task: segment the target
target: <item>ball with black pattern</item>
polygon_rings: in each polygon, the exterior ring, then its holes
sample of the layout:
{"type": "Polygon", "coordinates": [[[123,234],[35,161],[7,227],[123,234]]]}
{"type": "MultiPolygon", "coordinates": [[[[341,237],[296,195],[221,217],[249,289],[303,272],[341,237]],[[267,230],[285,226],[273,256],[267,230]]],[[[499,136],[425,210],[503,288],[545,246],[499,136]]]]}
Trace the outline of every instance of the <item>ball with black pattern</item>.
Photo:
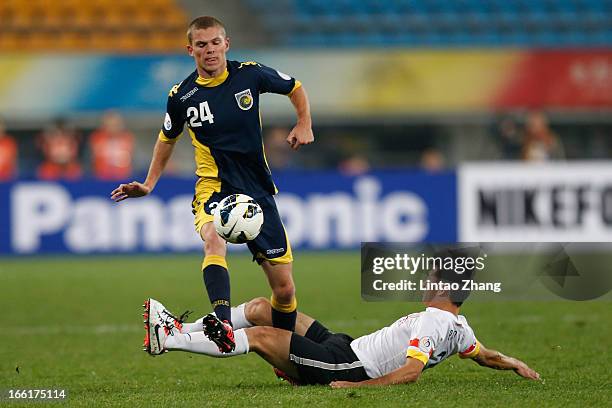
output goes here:
{"type": "Polygon", "coordinates": [[[264,220],[262,209],[254,199],[245,194],[232,194],[220,201],[213,213],[213,221],[216,231],[222,238],[231,243],[239,244],[248,242],[256,238],[261,230],[264,220]]]}

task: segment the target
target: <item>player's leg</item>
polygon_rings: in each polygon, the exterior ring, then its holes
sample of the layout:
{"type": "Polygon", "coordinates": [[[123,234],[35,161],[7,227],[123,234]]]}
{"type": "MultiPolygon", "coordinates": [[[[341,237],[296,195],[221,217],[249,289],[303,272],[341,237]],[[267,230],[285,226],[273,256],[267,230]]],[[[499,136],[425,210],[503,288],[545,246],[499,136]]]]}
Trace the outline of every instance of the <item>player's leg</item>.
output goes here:
{"type": "MultiPolygon", "coordinates": [[[[272,326],[272,309],[269,300],[262,297],[260,297],[231,308],[231,319],[234,330],[256,326],[272,326]]],[[[314,320],[309,316],[298,313],[295,331],[299,334],[304,335],[314,320]]],[[[190,333],[203,331],[203,324],[204,316],[196,320],[192,323],[181,322],[181,333],[190,333]]]]}
{"type": "Polygon", "coordinates": [[[354,354],[350,348],[349,342],[339,338],[331,348],[315,342],[303,336],[285,330],[262,326],[236,330],[236,348],[233,352],[227,353],[220,352],[214,343],[207,338],[202,332],[187,334],[176,333],[168,336],[164,339],[163,350],[174,351],[182,351],[206,355],[217,358],[230,357],[254,351],[275,368],[282,370],[284,374],[299,383],[314,384],[327,384],[337,379],[353,381],[363,380],[368,378],[363,369],[363,365],[354,354]]]}
{"type": "Polygon", "coordinates": [[[220,332],[214,337],[207,336],[218,346],[220,351],[227,353],[234,351],[236,345],[231,318],[230,289],[230,281],[225,258],[226,244],[217,234],[212,222],[206,222],[200,231],[205,244],[205,256],[202,266],[203,278],[207,292],[215,313],[215,318],[218,318],[221,323],[220,332]]]}
{"type": "MultiPolygon", "coordinates": [[[[145,315],[145,350],[154,356],[172,350],[202,354],[218,358],[235,356],[253,351],[257,353],[274,367],[283,371],[283,378],[288,378],[303,383],[316,384],[326,384],[337,379],[355,381],[368,378],[361,363],[350,347],[352,337],[342,334],[331,334],[314,320],[304,336],[284,330],[265,326],[235,330],[236,348],[230,352],[221,352],[215,343],[204,333],[218,330],[221,323],[214,315],[209,315],[204,318],[204,332],[199,332],[182,334],[177,326],[177,319],[158,302],[150,298],[145,304],[146,308],[145,315]],[[323,343],[318,342],[309,337],[317,332],[318,327],[328,333],[323,343]]],[[[253,316],[253,320],[266,319],[265,314],[271,314],[267,301],[260,298],[251,303],[253,316]]],[[[309,318],[303,314],[305,320],[309,318]]]]}
{"type": "MultiPolygon", "coordinates": [[[[315,343],[321,343],[330,337],[333,334],[319,322],[304,313],[298,312],[297,315],[294,333],[315,343]]],[[[272,308],[270,303],[267,299],[259,297],[252,300],[246,303],[245,312],[245,316],[254,326],[270,326],[272,323],[272,308]]],[[[277,376],[295,385],[302,383],[292,370],[288,369],[284,364],[275,365],[273,358],[266,359],[274,366],[274,371],[277,376]]]]}
{"type": "MultiPolygon", "coordinates": [[[[272,326],[272,308],[269,300],[263,297],[255,298],[250,301],[231,308],[231,313],[234,330],[256,326],[272,326]]],[[[311,338],[315,341],[320,341],[321,335],[314,335],[315,330],[312,325],[316,322],[314,318],[298,311],[296,320],[295,333],[311,338]]],[[[203,331],[203,316],[192,323],[186,323],[182,322],[181,329],[181,333],[191,333],[203,331]]]]}
{"type": "Polygon", "coordinates": [[[230,300],[230,282],[226,259],[226,242],[216,233],[213,223],[212,211],[221,199],[220,192],[220,180],[209,178],[201,178],[196,182],[194,198],[192,204],[192,211],[194,215],[194,222],[196,231],[204,242],[204,259],[202,265],[203,280],[213,308],[218,317],[222,320],[227,320],[231,325],[230,300]]]}
{"type": "Polygon", "coordinates": [[[280,328],[291,331],[295,330],[295,325],[297,314],[297,301],[295,295],[295,288],[292,275],[292,255],[291,246],[273,198],[269,196],[260,198],[258,202],[264,212],[264,223],[260,232],[256,239],[247,244],[256,261],[261,265],[266,275],[272,290],[271,304],[272,308],[272,323],[274,327],[280,328]]]}
{"type": "Polygon", "coordinates": [[[233,331],[235,342],[235,348],[231,351],[225,352],[220,350],[217,344],[211,340],[203,331],[190,333],[181,333],[177,331],[170,335],[164,338],[163,349],[169,351],[183,351],[192,353],[208,355],[212,357],[221,358],[245,354],[249,352],[249,342],[244,329],[233,331]]]}
{"type": "MultiPolygon", "coordinates": [[[[145,326],[145,337],[143,346],[145,351],[152,355],[159,355],[170,350],[178,350],[210,355],[216,357],[222,357],[247,353],[249,349],[247,337],[243,329],[234,334],[232,332],[232,337],[235,341],[234,346],[231,350],[221,350],[217,342],[211,341],[204,331],[181,334],[182,323],[180,318],[178,318],[164,307],[158,300],[148,298],[143,305],[144,309],[143,315],[145,326]]],[[[214,321],[217,326],[217,331],[225,325],[214,316],[214,321]]]]}
{"type": "Polygon", "coordinates": [[[192,205],[193,212],[195,216],[195,221],[196,230],[204,242],[204,258],[201,269],[205,286],[211,303],[216,314],[220,320],[226,322],[224,326],[224,335],[215,340],[220,349],[226,352],[233,350],[235,346],[231,323],[230,282],[226,260],[226,242],[216,233],[213,223],[212,211],[220,200],[220,180],[200,178],[196,184],[196,191],[192,205]]]}
{"type": "MultiPolygon", "coordinates": [[[[246,311],[247,303],[243,303],[237,306],[231,307],[231,318],[232,326],[234,330],[251,327],[255,325],[247,318],[246,311]]],[[[203,331],[203,321],[204,317],[202,317],[191,323],[182,323],[181,333],[188,333],[199,332],[203,331]]]]}
{"type": "Polygon", "coordinates": [[[264,326],[254,327],[244,330],[247,334],[249,343],[250,351],[254,351],[261,357],[267,361],[271,366],[281,370],[287,375],[295,379],[300,379],[299,375],[295,365],[289,359],[292,337],[293,333],[282,329],[264,326]]]}
{"type": "Polygon", "coordinates": [[[273,263],[265,259],[261,265],[267,277],[270,286],[272,290],[272,294],[270,302],[271,306],[271,318],[273,327],[281,328],[290,331],[294,331],[297,317],[297,301],[295,295],[295,287],[292,275],[292,263],[273,263]]]}
{"type": "MultiPolygon", "coordinates": [[[[245,304],[244,311],[245,318],[252,326],[272,326],[272,308],[269,300],[263,297],[259,297],[251,300],[245,304]]],[[[315,321],[312,317],[298,311],[295,326],[295,333],[304,336],[315,321]]]]}
{"type": "Polygon", "coordinates": [[[254,327],[246,330],[251,350],[256,352],[274,367],[283,371],[283,378],[289,377],[294,384],[328,384],[335,380],[358,381],[368,379],[362,363],[355,354],[350,345],[352,337],[342,334],[331,334],[323,343],[319,343],[307,337],[279,329],[267,327],[254,327]]]}
{"type": "Polygon", "coordinates": [[[299,378],[296,368],[289,360],[289,352],[292,333],[284,330],[270,327],[253,327],[245,329],[239,329],[235,331],[236,347],[234,351],[227,353],[219,351],[218,347],[201,332],[183,334],[176,331],[164,337],[161,349],[169,351],[182,351],[206,355],[217,358],[222,358],[245,354],[249,352],[255,352],[272,365],[279,368],[292,377],[299,378]]]}
{"type": "Polygon", "coordinates": [[[202,265],[203,280],[211,303],[214,311],[221,321],[226,321],[231,324],[230,281],[226,259],[226,243],[216,232],[212,222],[206,222],[200,230],[200,235],[204,242],[204,259],[202,265]]]}

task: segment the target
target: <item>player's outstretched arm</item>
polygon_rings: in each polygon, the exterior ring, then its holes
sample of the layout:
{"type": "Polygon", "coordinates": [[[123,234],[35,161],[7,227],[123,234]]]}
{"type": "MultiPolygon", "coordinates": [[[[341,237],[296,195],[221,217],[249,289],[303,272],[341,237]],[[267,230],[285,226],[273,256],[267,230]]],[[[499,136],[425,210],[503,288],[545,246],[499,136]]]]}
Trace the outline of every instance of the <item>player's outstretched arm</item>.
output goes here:
{"type": "Polygon", "coordinates": [[[157,140],[155,145],[151,162],[147,177],[144,183],[142,183],[135,181],[125,184],[120,184],[116,189],[111,192],[111,197],[115,202],[119,202],[129,198],[146,196],[153,190],[159,179],[168,161],[172,154],[174,148],[174,144],[167,143],[157,140]]]}
{"type": "Polygon", "coordinates": [[[309,144],[314,141],[314,136],[312,130],[312,124],[309,101],[307,94],[303,86],[299,86],[289,97],[296,111],[297,117],[297,122],[295,127],[291,131],[287,138],[287,141],[290,145],[292,149],[297,150],[302,145],[309,144]]]}
{"type": "Polygon", "coordinates": [[[500,370],[514,370],[519,376],[530,379],[536,380],[540,379],[539,373],[532,369],[523,362],[522,361],[512,357],[506,356],[498,351],[485,348],[481,343],[480,350],[476,356],[472,357],[473,360],[482,366],[500,370]]]}
{"type": "Polygon", "coordinates": [[[403,366],[381,377],[358,382],[334,381],[329,385],[333,388],[344,388],[370,386],[376,386],[393,385],[411,383],[417,381],[424,367],[424,363],[415,358],[409,357],[403,366]]]}

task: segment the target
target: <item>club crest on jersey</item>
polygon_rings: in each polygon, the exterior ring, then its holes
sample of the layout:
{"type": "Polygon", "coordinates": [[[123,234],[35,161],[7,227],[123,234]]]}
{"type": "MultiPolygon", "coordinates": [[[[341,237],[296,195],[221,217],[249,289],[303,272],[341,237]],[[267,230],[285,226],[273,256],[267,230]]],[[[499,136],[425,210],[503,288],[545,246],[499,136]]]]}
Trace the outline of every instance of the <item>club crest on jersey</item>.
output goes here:
{"type": "Polygon", "coordinates": [[[250,88],[235,94],[235,98],[240,109],[245,111],[250,109],[252,107],[253,103],[253,99],[250,88]]]}

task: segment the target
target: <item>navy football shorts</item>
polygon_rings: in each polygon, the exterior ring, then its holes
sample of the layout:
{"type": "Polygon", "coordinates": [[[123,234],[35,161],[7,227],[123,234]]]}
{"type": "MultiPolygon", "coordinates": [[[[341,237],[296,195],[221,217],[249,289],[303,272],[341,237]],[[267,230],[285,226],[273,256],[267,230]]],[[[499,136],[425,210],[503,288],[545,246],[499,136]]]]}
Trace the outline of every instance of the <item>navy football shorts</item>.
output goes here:
{"type": "MultiPolygon", "coordinates": [[[[293,261],[291,246],[275,202],[273,196],[269,195],[255,199],[262,209],[264,217],[264,223],[260,232],[256,239],[247,243],[249,249],[253,256],[253,260],[262,263],[265,259],[275,264],[288,263],[293,261]]],[[[224,198],[229,194],[225,192],[209,191],[196,187],[196,191],[192,205],[193,212],[195,216],[195,226],[198,234],[204,224],[213,220],[212,209],[224,198]]]]}

